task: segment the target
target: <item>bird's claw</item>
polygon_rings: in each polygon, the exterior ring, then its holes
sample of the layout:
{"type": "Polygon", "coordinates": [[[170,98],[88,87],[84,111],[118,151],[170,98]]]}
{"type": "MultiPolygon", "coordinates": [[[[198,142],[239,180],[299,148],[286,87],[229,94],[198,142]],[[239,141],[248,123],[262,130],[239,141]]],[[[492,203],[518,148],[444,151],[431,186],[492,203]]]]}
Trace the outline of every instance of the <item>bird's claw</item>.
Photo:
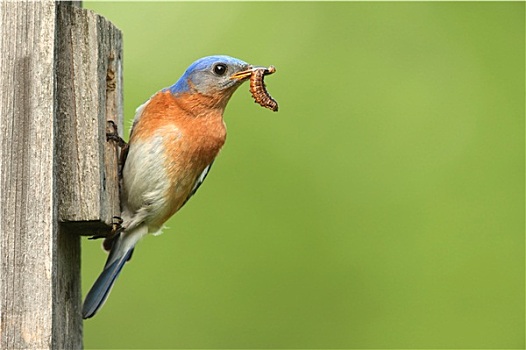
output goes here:
{"type": "Polygon", "coordinates": [[[116,124],[113,120],[108,120],[107,123],[111,127],[113,131],[106,133],[107,141],[111,141],[115,142],[120,149],[119,160],[119,167],[118,171],[119,175],[119,178],[122,178],[122,173],[129,149],[129,145],[120,137],[118,132],[118,128],[116,124]]]}
{"type": "Polygon", "coordinates": [[[105,236],[105,240],[103,242],[103,248],[108,251],[112,248],[114,241],[124,229],[124,227],[122,227],[123,220],[121,217],[117,216],[113,216],[114,221],[115,220],[112,224],[112,229],[109,235],[105,236]]]}
{"type": "Polygon", "coordinates": [[[109,120],[107,121],[108,125],[112,128],[112,131],[106,133],[106,137],[107,141],[113,141],[121,148],[127,147],[127,143],[120,137],[118,132],[118,128],[116,124],[113,120],[109,120]]]}
{"type": "Polygon", "coordinates": [[[113,216],[114,223],[113,221],[112,224],[112,229],[111,233],[112,235],[120,229],[121,229],[123,221],[123,220],[121,217],[117,216],[113,216]]]}
{"type": "Polygon", "coordinates": [[[97,234],[92,236],[87,239],[91,240],[100,239],[102,238],[107,239],[112,239],[119,233],[123,230],[122,226],[123,220],[121,217],[117,216],[113,216],[112,219],[114,220],[111,225],[112,225],[112,228],[109,234],[97,234]]]}

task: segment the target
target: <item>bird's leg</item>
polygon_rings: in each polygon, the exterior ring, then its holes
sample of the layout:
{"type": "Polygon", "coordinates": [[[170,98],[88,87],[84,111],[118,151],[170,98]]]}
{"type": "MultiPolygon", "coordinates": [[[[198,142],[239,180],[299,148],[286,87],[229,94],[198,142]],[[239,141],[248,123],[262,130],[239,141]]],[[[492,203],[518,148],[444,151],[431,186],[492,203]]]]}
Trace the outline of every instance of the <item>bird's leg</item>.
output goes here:
{"type": "Polygon", "coordinates": [[[124,148],[127,144],[119,135],[118,132],[118,128],[115,122],[111,120],[107,120],[108,125],[112,128],[112,131],[106,133],[107,141],[113,141],[117,143],[117,144],[120,148],[124,148]]]}
{"type": "Polygon", "coordinates": [[[108,251],[111,250],[114,241],[124,229],[122,226],[123,220],[121,217],[117,216],[113,216],[114,221],[112,224],[112,228],[111,233],[107,236],[106,236],[104,241],[103,244],[104,249],[108,251]]]}
{"type": "Polygon", "coordinates": [[[112,229],[110,233],[106,235],[102,234],[95,235],[91,237],[87,238],[91,240],[97,239],[104,238],[103,244],[103,248],[107,251],[110,251],[113,246],[115,240],[120,234],[124,229],[121,225],[123,221],[121,217],[115,216],[113,216],[114,221],[112,224],[112,229]]]}
{"type": "MultiPolygon", "coordinates": [[[[121,217],[115,216],[112,218],[117,221],[113,223],[113,228],[109,236],[106,236],[104,241],[103,242],[103,247],[107,252],[111,251],[115,242],[120,236],[121,234],[125,229],[121,224],[122,224],[123,220],[121,217]]],[[[133,253],[133,247],[127,260],[128,262],[131,258],[133,253]]]]}
{"type": "Polygon", "coordinates": [[[113,216],[112,228],[109,234],[100,234],[94,235],[88,238],[90,240],[99,239],[101,238],[108,239],[112,240],[119,232],[123,230],[122,226],[121,225],[123,221],[122,217],[117,216],[113,216]]]}
{"type": "MultiPolygon", "coordinates": [[[[118,164],[119,192],[121,192],[122,180],[122,175],[125,162],[127,157],[129,146],[118,134],[118,128],[114,121],[110,120],[109,119],[108,124],[112,129],[112,131],[106,133],[107,141],[111,141],[115,142],[120,149],[118,164]]],[[[123,220],[120,216],[113,216],[112,229],[109,235],[104,236],[103,247],[107,251],[111,250],[112,247],[115,240],[124,229],[122,226],[123,220]]],[[[100,237],[92,237],[95,238],[102,238],[100,237]]]]}
{"type": "Polygon", "coordinates": [[[112,223],[112,233],[116,232],[122,227],[123,219],[121,217],[117,216],[113,216],[113,219],[116,221],[112,223]]]}
{"type": "Polygon", "coordinates": [[[120,149],[119,160],[119,178],[122,178],[122,171],[128,154],[129,146],[119,135],[117,126],[114,121],[108,119],[107,123],[111,126],[112,130],[111,132],[107,132],[106,135],[107,141],[111,141],[115,142],[120,149]]]}

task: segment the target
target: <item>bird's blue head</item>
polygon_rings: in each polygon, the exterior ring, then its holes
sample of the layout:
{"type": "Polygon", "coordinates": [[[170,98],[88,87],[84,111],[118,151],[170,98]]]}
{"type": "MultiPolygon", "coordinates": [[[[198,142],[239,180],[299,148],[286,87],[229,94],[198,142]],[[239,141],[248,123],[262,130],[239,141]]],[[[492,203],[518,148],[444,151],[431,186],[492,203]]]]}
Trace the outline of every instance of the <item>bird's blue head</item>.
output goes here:
{"type": "Polygon", "coordinates": [[[223,94],[227,96],[231,95],[239,85],[250,77],[252,72],[250,64],[243,61],[229,56],[221,55],[209,56],[199,59],[190,65],[180,79],[172,86],[168,88],[172,94],[176,95],[186,93],[199,93],[206,95],[223,94]]]}

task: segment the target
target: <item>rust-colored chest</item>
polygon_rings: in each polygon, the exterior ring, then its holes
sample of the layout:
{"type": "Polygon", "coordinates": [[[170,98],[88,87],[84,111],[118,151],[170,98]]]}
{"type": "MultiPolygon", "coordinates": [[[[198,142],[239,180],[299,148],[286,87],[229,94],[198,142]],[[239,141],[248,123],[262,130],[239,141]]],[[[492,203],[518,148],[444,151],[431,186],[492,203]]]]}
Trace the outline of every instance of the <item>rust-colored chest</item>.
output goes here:
{"type": "Polygon", "coordinates": [[[166,215],[163,215],[162,219],[168,218],[183,205],[191,193],[198,178],[206,167],[210,165],[220,151],[226,140],[226,129],[222,116],[223,108],[209,108],[196,97],[186,98],[174,98],[170,93],[160,92],[151,98],[134,124],[130,143],[157,142],[162,148],[159,159],[154,162],[160,165],[167,178],[168,183],[166,215]]]}
{"type": "MultiPolygon", "coordinates": [[[[223,108],[210,108],[197,96],[192,95],[175,98],[168,92],[158,92],[148,103],[135,123],[130,142],[137,140],[142,141],[161,136],[166,150],[171,156],[180,157],[201,158],[205,163],[213,160],[225,142],[226,136],[226,128],[222,116],[223,108]]],[[[192,159],[184,159],[188,161],[192,159]]]]}

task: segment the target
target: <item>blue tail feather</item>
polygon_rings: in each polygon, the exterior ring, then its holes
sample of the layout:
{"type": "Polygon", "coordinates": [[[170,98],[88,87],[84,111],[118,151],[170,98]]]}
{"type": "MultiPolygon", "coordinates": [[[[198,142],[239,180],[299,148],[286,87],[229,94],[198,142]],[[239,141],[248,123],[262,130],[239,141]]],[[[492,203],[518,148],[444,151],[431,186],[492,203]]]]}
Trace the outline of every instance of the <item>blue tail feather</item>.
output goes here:
{"type": "MultiPolygon", "coordinates": [[[[107,298],[112,287],[124,265],[129,259],[134,249],[132,248],[127,250],[125,254],[118,259],[106,265],[104,269],[88,293],[83,304],[82,314],[84,319],[92,317],[104,303],[107,298]]],[[[108,263],[112,260],[114,254],[109,254],[108,263]]]]}
{"type": "Polygon", "coordinates": [[[126,262],[131,258],[135,246],[140,239],[149,232],[147,225],[141,225],[119,233],[112,241],[112,245],[111,250],[103,270],[88,293],[85,299],[82,311],[83,318],[86,319],[94,316],[98,310],[102,307],[108,296],[113,285],[126,262]]]}

